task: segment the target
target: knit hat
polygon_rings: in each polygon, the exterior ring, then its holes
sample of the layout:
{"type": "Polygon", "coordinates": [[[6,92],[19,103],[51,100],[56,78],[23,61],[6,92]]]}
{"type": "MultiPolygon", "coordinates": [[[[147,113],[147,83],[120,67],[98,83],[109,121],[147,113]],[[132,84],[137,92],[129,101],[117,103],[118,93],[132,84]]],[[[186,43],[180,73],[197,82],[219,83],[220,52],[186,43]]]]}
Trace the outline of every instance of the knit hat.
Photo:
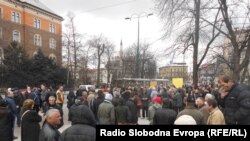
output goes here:
{"type": "Polygon", "coordinates": [[[181,116],[175,120],[174,124],[177,125],[197,125],[197,124],[193,117],[189,115],[183,115],[181,116]]]}
{"type": "Polygon", "coordinates": [[[108,93],[106,94],[105,95],[105,100],[113,101],[112,100],[113,96],[109,93],[108,93]]]}
{"type": "Polygon", "coordinates": [[[162,100],[160,99],[162,98],[157,96],[153,98],[153,102],[160,104],[161,104],[162,100]]]}

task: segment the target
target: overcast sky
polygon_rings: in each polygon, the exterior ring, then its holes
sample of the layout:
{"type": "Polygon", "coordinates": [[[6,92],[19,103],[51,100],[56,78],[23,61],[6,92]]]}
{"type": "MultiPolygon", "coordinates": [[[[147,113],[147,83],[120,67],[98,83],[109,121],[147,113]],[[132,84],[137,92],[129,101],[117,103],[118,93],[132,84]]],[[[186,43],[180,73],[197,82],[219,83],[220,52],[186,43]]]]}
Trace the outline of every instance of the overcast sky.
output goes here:
{"type": "MultiPolygon", "coordinates": [[[[39,0],[42,2],[49,8],[56,13],[66,19],[69,11],[73,12],[76,16],[76,20],[78,32],[85,34],[89,36],[94,35],[98,35],[102,34],[112,41],[116,46],[116,51],[120,49],[119,45],[122,38],[124,49],[132,44],[137,42],[138,25],[136,19],[131,20],[125,20],[125,17],[130,17],[134,14],[147,13],[154,13],[154,15],[147,18],[146,17],[140,18],[140,41],[146,41],[151,44],[151,50],[161,55],[163,54],[163,51],[170,42],[166,40],[159,40],[163,33],[161,31],[162,25],[157,15],[154,10],[154,4],[152,0],[39,0]]],[[[170,57],[166,57],[162,58],[158,57],[157,59],[162,61],[158,61],[158,67],[165,65],[169,62],[170,57]]],[[[179,62],[183,60],[183,57],[179,56],[175,57],[175,61],[179,62]]],[[[65,24],[63,21],[63,26],[65,24]]]]}

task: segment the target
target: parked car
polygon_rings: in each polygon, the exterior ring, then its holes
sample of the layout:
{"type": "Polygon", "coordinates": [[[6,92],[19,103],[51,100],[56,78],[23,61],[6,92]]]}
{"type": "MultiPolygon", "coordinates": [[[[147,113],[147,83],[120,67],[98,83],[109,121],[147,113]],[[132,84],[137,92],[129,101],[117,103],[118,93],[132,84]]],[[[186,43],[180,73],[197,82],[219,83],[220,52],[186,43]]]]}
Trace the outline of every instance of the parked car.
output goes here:
{"type": "Polygon", "coordinates": [[[80,85],[79,88],[86,88],[87,92],[88,91],[91,89],[95,90],[95,85],[80,85]]]}

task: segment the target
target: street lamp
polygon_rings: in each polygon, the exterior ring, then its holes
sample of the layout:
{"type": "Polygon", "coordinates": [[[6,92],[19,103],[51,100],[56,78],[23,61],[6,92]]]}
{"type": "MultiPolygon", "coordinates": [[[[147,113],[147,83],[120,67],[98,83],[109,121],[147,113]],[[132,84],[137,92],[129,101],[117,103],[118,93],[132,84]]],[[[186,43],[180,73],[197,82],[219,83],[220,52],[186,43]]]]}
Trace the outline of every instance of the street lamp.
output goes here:
{"type": "Polygon", "coordinates": [[[140,33],[140,18],[143,17],[148,17],[154,14],[152,13],[147,14],[146,12],[143,12],[139,14],[135,13],[137,14],[132,14],[130,17],[126,17],[125,20],[129,20],[136,19],[138,20],[138,40],[137,45],[136,60],[136,68],[135,66],[136,70],[136,78],[137,78],[141,77],[139,75],[139,65],[140,67],[139,58],[139,50],[140,44],[139,46],[140,38],[139,40],[140,36],[139,37],[140,33]]]}

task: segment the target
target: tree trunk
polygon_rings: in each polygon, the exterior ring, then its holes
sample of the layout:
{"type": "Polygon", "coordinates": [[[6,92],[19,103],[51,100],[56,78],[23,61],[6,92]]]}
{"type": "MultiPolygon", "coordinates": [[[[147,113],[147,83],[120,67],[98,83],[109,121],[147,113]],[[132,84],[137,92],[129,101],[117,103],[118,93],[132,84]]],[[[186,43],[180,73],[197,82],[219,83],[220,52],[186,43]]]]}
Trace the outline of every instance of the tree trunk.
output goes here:
{"type": "Polygon", "coordinates": [[[200,0],[195,0],[195,35],[194,39],[195,38],[193,54],[193,84],[196,88],[197,87],[198,81],[198,53],[199,37],[199,32],[200,16],[200,0]]]}
{"type": "Polygon", "coordinates": [[[100,81],[100,48],[102,47],[98,46],[98,60],[97,73],[97,86],[99,89],[100,81]]]}

